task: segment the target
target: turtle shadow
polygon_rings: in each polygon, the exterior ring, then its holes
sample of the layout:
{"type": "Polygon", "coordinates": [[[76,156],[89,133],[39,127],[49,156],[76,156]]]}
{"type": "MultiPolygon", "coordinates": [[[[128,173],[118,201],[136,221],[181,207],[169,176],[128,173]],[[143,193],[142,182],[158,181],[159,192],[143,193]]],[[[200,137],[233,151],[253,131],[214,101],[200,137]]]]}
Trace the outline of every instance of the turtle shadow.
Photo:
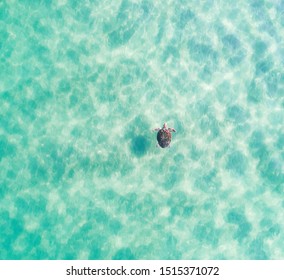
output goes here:
{"type": "Polygon", "coordinates": [[[130,149],[132,153],[133,154],[137,157],[141,157],[145,155],[150,146],[150,144],[146,137],[142,136],[143,135],[138,135],[132,139],[130,149]]]}

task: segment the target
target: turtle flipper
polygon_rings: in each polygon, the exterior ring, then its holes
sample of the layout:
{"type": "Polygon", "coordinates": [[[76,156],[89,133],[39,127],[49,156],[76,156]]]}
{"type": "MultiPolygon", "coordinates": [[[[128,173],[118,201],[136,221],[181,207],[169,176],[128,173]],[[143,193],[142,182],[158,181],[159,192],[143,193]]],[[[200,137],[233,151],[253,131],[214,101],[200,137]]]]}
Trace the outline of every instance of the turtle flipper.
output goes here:
{"type": "Polygon", "coordinates": [[[154,131],[158,131],[162,128],[156,128],[154,129],[152,130],[154,131]]]}
{"type": "Polygon", "coordinates": [[[173,128],[169,128],[167,129],[171,132],[175,132],[177,131],[173,128]]]}

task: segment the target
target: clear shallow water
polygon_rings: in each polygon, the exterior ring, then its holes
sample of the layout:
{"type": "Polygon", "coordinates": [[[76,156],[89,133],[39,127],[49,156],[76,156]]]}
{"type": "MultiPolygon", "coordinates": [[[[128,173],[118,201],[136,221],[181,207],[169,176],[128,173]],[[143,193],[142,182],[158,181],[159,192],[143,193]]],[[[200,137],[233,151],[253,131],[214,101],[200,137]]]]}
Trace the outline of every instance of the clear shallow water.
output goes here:
{"type": "Polygon", "coordinates": [[[284,98],[284,43],[284,1],[203,1],[88,1],[19,1],[3,1],[0,6],[0,259],[284,259],[284,171],[284,98]],[[166,122],[177,130],[170,149],[155,148],[156,135],[150,130],[166,122]]]}

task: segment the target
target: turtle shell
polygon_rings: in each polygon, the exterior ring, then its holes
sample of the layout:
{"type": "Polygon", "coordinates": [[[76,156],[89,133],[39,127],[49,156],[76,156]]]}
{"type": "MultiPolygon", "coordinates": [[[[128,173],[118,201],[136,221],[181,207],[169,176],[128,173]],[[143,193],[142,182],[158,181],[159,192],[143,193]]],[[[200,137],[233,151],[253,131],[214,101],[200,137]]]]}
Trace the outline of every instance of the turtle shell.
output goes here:
{"type": "Polygon", "coordinates": [[[157,134],[157,140],[159,145],[163,148],[168,147],[171,141],[171,132],[169,130],[165,129],[160,129],[157,134]]]}

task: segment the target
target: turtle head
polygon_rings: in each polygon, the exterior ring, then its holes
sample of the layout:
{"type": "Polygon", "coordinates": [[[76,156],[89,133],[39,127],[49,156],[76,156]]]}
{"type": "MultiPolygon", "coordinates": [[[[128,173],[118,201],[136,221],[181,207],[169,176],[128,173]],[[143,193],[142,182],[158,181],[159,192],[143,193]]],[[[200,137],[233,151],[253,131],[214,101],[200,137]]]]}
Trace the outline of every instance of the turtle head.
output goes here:
{"type": "Polygon", "coordinates": [[[164,123],[163,125],[163,129],[167,129],[167,123],[164,123]]]}

